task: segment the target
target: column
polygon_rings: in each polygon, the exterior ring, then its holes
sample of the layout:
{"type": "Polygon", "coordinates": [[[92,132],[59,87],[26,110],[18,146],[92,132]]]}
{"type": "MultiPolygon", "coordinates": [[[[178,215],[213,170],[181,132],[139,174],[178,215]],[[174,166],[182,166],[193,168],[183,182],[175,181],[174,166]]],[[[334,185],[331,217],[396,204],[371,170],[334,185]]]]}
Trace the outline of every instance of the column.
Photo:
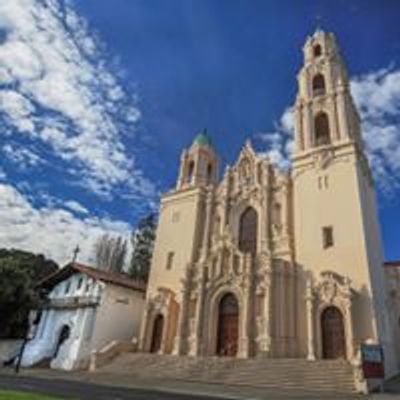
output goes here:
{"type": "Polygon", "coordinates": [[[304,137],[304,146],[305,150],[309,150],[312,146],[312,138],[314,137],[313,130],[314,132],[313,124],[313,120],[311,108],[311,104],[309,101],[303,108],[303,123],[304,131],[303,129],[304,137]]]}
{"type": "Polygon", "coordinates": [[[346,107],[346,93],[344,88],[340,88],[338,91],[337,96],[338,113],[339,129],[339,136],[342,140],[346,139],[350,139],[350,134],[349,130],[348,117],[346,107]]]}
{"type": "Polygon", "coordinates": [[[190,282],[190,278],[189,269],[190,265],[187,265],[186,279],[182,282],[181,299],[181,306],[179,312],[177,328],[177,332],[174,341],[174,345],[173,354],[177,355],[181,355],[186,353],[187,334],[186,329],[188,317],[188,310],[190,290],[189,291],[190,282]]]}
{"type": "Polygon", "coordinates": [[[272,282],[271,279],[272,275],[269,265],[267,270],[266,268],[264,279],[264,317],[264,326],[263,324],[264,332],[262,342],[261,350],[267,354],[269,354],[271,349],[271,341],[270,324],[271,292],[271,286],[272,282]]]}
{"type": "Polygon", "coordinates": [[[266,179],[266,186],[263,199],[261,210],[261,219],[260,223],[261,227],[261,236],[260,234],[261,242],[261,249],[257,252],[269,252],[270,248],[269,243],[269,236],[270,218],[269,214],[270,210],[269,203],[270,179],[269,175],[268,166],[265,170],[267,174],[266,179]]]}
{"type": "Polygon", "coordinates": [[[190,345],[189,355],[194,356],[200,356],[203,350],[201,344],[203,337],[202,333],[204,300],[205,288],[205,280],[204,269],[200,270],[201,275],[199,279],[198,297],[197,298],[195,316],[195,333],[194,342],[190,345]]]}
{"type": "Polygon", "coordinates": [[[297,152],[303,151],[304,149],[304,132],[303,128],[302,119],[303,108],[301,104],[299,104],[295,106],[295,148],[297,152]]]}
{"type": "Polygon", "coordinates": [[[250,354],[250,345],[249,330],[251,313],[252,297],[252,288],[251,265],[253,258],[250,254],[246,254],[244,258],[245,262],[245,282],[243,292],[243,303],[241,327],[241,331],[238,355],[241,358],[248,358],[250,354]]]}
{"type": "Polygon", "coordinates": [[[205,218],[203,234],[201,252],[201,260],[205,260],[207,256],[209,247],[209,242],[211,231],[211,217],[212,209],[213,193],[212,189],[208,190],[206,196],[205,218]]]}
{"type": "Polygon", "coordinates": [[[352,361],[355,357],[354,349],[353,344],[353,326],[352,322],[351,303],[351,299],[346,299],[345,304],[345,310],[344,320],[345,324],[346,340],[346,349],[347,359],[352,361]]]}
{"type": "Polygon", "coordinates": [[[284,357],[286,349],[286,342],[286,326],[285,321],[287,317],[286,310],[286,261],[282,260],[281,259],[280,263],[279,274],[279,307],[280,311],[279,316],[280,314],[279,325],[279,354],[284,357]]]}
{"type": "Polygon", "coordinates": [[[312,290],[312,285],[311,281],[308,281],[306,291],[306,307],[307,329],[307,360],[315,360],[314,336],[314,296],[312,290]]]}

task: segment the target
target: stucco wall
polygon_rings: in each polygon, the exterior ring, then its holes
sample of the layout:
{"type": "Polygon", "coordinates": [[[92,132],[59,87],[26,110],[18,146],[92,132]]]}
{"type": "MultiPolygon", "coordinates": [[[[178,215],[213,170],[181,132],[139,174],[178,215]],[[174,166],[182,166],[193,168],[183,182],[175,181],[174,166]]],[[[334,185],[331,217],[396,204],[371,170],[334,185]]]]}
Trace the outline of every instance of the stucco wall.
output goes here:
{"type": "Polygon", "coordinates": [[[138,336],[144,299],[144,293],[111,284],[107,284],[93,279],[83,274],[75,274],[54,287],[49,296],[51,301],[67,301],[71,298],[77,298],[91,299],[91,305],[75,308],[51,308],[44,311],[38,326],[35,337],[29,342],[25,350],[22,365],[30,366],[46,358],[52,359],[51,364],[52,368],[69,369],[85,367],[92,350],[100,348],[112,340],[130,340],[134,336],[138,336]],[[68,326],[70,330],[69,336],[59,349],[56,359],[54,358],[60,333],[64,326],[68,326]]]}
{"type": "Polygon", "coordinates": [[[179,295],[181,287],[181,280],[184,275],[185,268],[194,255],[194,249],[198,250],[203,222],[199,217],[200,209],[201,193],[200,189],[190,189],[173,196],[166,196],[162,201],[160,209],[160,216],[150,274],[148,292],[148,296],[154,295],[159,287],[166,287],[174,292],[179,295]],[[168,270],[166,266],[169,251],[174,253],[172,267],[168,270]]]}
{"type": "Polygon", "coordinates": [[[133,290],[119,286],[109,284],[105,286],[101,304],[98,308],[97,313],[95,326],[91,343],[91,348],[99,350],[111,341],[114,340],[128,341],[135,337],[139,338],[140,327],[145,298],[145,292],[133,290]]]}

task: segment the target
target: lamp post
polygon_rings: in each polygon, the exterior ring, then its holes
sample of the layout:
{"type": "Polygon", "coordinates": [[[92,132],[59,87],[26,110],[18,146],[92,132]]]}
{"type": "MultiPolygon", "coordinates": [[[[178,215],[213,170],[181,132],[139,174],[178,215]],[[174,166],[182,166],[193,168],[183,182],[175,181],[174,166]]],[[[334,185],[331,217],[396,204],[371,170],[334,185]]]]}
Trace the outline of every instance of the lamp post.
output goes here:
{"type": "Polygon", "coordinates": [[[20,351],[15,366],[15,373],[19,373],[24,351],[27,343],[30,340],[35,336],[35,333],[37,326],[35,323],[38,316],[38,310],[30,310],[28,318],[28,328],[26,331],[20,351]]]}

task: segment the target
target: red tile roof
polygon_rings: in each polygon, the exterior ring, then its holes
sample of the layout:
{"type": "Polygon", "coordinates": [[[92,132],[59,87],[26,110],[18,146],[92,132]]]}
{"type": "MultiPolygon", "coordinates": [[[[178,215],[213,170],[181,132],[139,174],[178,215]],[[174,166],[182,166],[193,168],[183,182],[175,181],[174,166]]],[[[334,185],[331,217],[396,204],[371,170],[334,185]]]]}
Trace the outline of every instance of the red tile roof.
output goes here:
{"type": "Polygon", "coordinates": [[[60,282],[68,278],[76,273],[82,273],[87,275],[94,279],[135,290],[146,292],[146,284],[142,282],[134,280],[127,275],[122,273],[116,273],[97,269],[89,266],[74,262],[69,264],[42,280],[37,286],[47,289],[50,289],[60,282]]]}

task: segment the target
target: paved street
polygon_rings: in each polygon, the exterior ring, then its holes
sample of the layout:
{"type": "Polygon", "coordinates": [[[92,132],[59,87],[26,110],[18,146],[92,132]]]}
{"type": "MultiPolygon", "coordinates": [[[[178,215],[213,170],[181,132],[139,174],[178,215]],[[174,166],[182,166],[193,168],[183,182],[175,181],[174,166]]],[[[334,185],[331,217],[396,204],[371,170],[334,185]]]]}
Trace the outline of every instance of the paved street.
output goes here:
{"type": "Polygon", "coordinates": [[[8,389],[33,392],[56,396],[64,399],[87,400],[209,400],[228,400],[307,400],[400,400],[400,394],[380,394],[368,396],[354,395],[346,395],[293,391],[284,391],[277,389],[264,389],[241,386],[229,386],[182,381],[160,380],[155,379],[144,381],[131,376],[120,376],[100,374],[92,374],[85,372],[75,372],[69,373],[47,370],[23,370],[21,374],[17,376],[10,370],[2,369],[0,373],[0,389],[8,389]]]}
{"type": "Polygon", "coordinates": [[[123,400],[127,399],[142,400],[183,400],[187,399],[196,400],[209,400],[213,398],[205,396],[178,394],[170,392],[162,392],[155,389],[153,390],[136,389],[90,384],[76,381],[62,380],[54,380],[26,377],[0,376],[0,388],[18,390],[57,396],[64,399],[95,400],[123,400]]]}

